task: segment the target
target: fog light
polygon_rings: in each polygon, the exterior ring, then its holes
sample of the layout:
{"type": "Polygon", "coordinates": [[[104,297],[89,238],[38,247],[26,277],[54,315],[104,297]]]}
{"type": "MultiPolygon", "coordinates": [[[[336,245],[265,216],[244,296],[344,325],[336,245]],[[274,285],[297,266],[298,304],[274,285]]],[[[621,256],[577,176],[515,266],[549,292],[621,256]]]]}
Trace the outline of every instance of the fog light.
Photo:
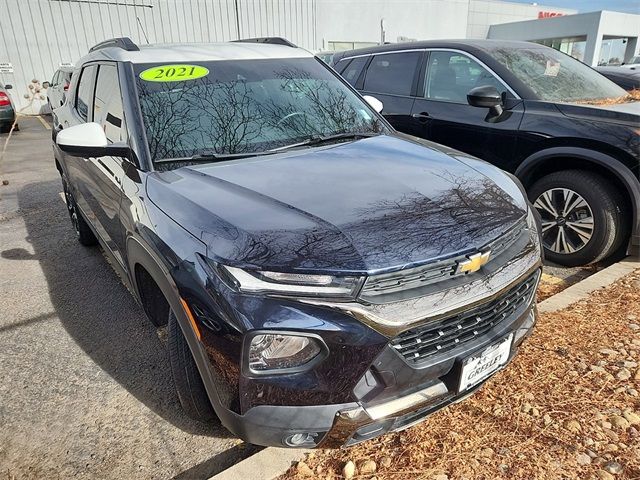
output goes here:
{"type": "Polygon", "coordinates": [[[296,433],[285,438],[285,444],[289,446],[294,447],[315,446],[316,442],[317,433],[296,433]]]}

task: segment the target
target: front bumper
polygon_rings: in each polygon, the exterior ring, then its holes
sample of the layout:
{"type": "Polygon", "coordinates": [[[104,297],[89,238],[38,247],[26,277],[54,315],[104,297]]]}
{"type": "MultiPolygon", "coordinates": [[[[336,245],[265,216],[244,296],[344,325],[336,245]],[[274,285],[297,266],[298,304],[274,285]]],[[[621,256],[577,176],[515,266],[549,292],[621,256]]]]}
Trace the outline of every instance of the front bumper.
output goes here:
{"type": "MultiPolygon", "coordinates": [[[[235,415],[229,428],[239,436],[250,443],[284,447],[319,448],[335,448],[350,446],[390,432],[403,430],[421,422],[434,412],[446,406],[463,400],[479,388],[487,379],[464,391],[458,391],[462,361],[513,333],[513,339],[508,360],[500,369],[507,365],[516,354],[520,345],[530,335],[537,320],[536,306],[527,305],[525,310],[509,321],[503,322],[488,335],[478,341],[463,345],[453,355],[445,355],[435,359],[422,369],[423,382],[412,390],[399,392],[394,396],[388,396],[381,402],[376,401],[366,402],[366,394],[361,401],[342,404],[305,406],[286,406],[262,405],[251,408],[244,416],[235,415]],[[290,443],[294,435],[308,440],[300,445],[290,443]]],[[[389,348],[380,355],[379,360],[388,355],[399,356],[389,348]]]]}
{"type": "Polygon", "coordinates": [[[6,107],[0,107],[0,124],[12,124],[15,118],[15,113],[14,109],[10,106],[6,107]]]}
{"type": "Polygon", "coordinates": [[[310,299],[287,301],[277,298],[240,297],[231,302],[243,312],[243,321],[251,325],[251,330],[310,331],[322,337],[332,353],[316,367],[301,373],[255,377],[248,376],[239,369],[245,357],[242,350],[242,336],[225,329],[202,331],[210,368],[201,369],[209,396],[223,425],[245,441],[260,445],[309,448],[347,446],[413,425],[438,409],[462,399],[478,388],[479,384],[462,391],[458,390],[464,361],[512,334],[513,339],[507,362],[515,355],[520,344],[531,331],[536,320],[535,293],[541,270],[541,260],[538,236],[526,235],[509,250],[475,274],[445,282],[421,296],[384,304],[332,303],[310,299]],[[429,337],[435,329],[449,343],[443,344],[437,335],[435,352],[429,337]],[[415,331],[420,337],[419,348],[405,339],[415,338],[415,331]],[[460,328],[459,341],[449,335],[460,328]],[[526,284],[529,294],[520,294],[520,287],[526,284]],[[477,328],[472,322],[481,317],[477,328]],[[519,301],[512,300],[514,292],[519,301]]]}

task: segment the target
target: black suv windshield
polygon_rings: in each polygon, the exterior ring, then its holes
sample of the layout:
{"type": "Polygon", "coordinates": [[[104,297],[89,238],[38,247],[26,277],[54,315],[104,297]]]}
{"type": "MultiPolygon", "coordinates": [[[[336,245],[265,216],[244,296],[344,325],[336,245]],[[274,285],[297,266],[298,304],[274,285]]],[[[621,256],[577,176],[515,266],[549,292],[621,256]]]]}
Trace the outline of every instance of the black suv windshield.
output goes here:
{"type": "Polygon", "coordinates": [[[627,96],[627,92],[594,70],[577,60],[556,50],[542,46],[538,48],[522,48],[500,47],[491,50],[492,56],[501,63],[515,76],[532,90],[540,100],[556,102],[586,102],[607,99],[615,99],[627,96]]]}
{"type": "Polygon", "coordinates": [[[193,65],[167,66],[152,64],[140,64],[135,66],[141,108],[151,155],[154,162],[167,159],[213,158],[227,155],[258,153],[283,147],[311,138],[326,137],[344,133],[367,134],[381,132],[386,128],[369,106],[354,94],[316,59],[312,58],[249,60],[197,62],[193,65]],[[186,76],[193,72],[202,72],[200,78],[176,81],[180,73],[186,76]],[[158,81],[154,78],[171,73],[169,80],[158,81]]]}

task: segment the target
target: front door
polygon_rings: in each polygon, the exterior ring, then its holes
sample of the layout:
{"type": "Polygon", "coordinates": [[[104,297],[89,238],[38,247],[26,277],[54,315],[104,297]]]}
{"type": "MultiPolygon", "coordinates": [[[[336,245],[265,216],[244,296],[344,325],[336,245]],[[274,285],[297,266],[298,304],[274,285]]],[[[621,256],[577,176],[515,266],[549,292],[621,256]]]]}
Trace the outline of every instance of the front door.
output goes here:
{"type": "MultiPolygon", "coordinates": [[[[122,182],[128,160],[120,157],[106,156],[85,159],[84,166],[86,181],[84,195],[90,211],[94,218],[94,225],[99,235],[119,263],[124,267],[122,226],[120,220],[120,205],[122,193],[122,182]]],[[[100,64],[98,69],[92,115],[93,121],[99,124],[105,132],[109,143],[127,142],[126,128],[124,124],[123,108],[117,69],[116,64],[100,64]]]]}
{"type": "Polygon", "coordinates": [[[514,157],[518,131],[524,112],[523,102],[515,98],[503,83],[481,64],[461,52],[444,50],[438,51],[429,51],[425,66],[425,71],[421,73],[416,98],[412,110],[413,128],[407,132],[462,151],[480,158],[508,170],[514,170],[514,157]],[[505,112],[496,119],[489,116],[489,109],[470,106],[467,102],[467,93],[473,88],[486,85],[494,86],[502,93],[505,105],[505,112]]]}

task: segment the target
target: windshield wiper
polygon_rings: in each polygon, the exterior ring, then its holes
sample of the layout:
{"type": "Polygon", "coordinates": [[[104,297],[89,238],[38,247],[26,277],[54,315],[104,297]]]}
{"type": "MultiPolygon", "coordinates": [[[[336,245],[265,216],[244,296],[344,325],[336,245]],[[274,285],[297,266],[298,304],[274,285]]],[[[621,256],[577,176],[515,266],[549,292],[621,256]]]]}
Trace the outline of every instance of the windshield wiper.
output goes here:
{"type": "Polygon", "coordinates": [[[189,157],[159,159],[154,161],[154,163],[193,162],[206,162],[231,160],[254,157],[273,154],[296,147],[309,146],[313,146],[345,139],[353,139],[353,140],[381,135],[381,133],[371,132],[352,133],[341,133],[323,136],[318,135],[312,136],[300,142],[260,152],[230,153],[219,153],[212,151],[204,151],[189,157]]]}
{"type": "Polygon", "coordinates": [[[312,136],[300,142],[269,150],[266,152],[276,152],[292,148],[306,146],[313,146],[345,139],[351,139],[355,140],[365,138],[377,136],[381,135],[381,133],[373,132],[351,132],[347,133],[339,133],[325,136],[317,135],[312,136]]]}

